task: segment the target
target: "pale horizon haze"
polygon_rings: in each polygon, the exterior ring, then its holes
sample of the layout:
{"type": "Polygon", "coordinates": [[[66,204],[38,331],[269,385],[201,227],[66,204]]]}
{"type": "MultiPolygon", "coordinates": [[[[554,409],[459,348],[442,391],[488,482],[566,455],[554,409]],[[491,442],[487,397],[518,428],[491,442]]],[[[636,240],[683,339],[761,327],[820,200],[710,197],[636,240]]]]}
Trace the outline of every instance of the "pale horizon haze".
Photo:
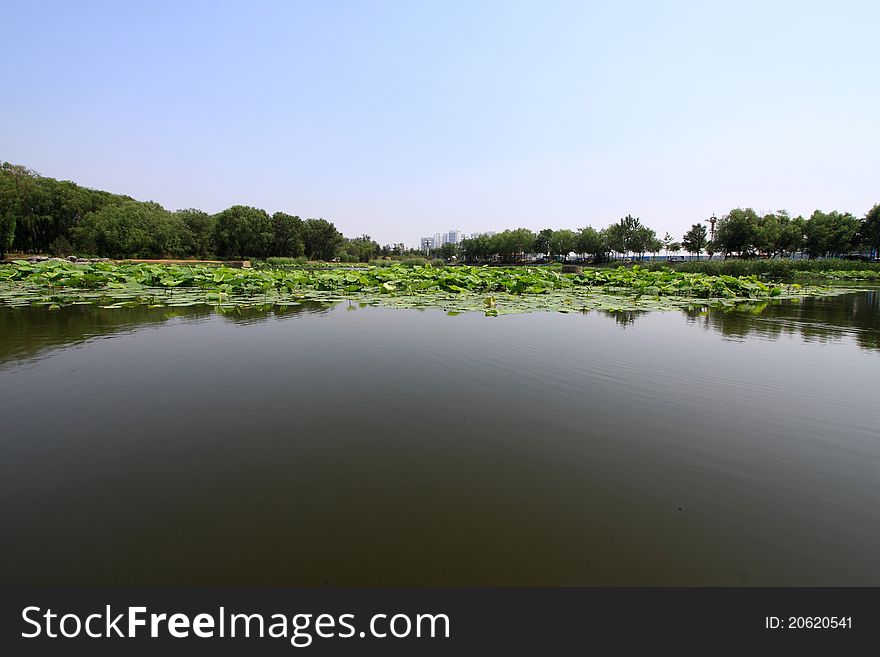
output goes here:
{"type": "Polygon", "coordinates": [[[0,106],[0,158],[57,178],[157,202],[170,209],[197,207],[213,213],[237,203],[333,221],[347,237],[367,232],[378,242],[417,245],[420,237],[457,228],[467,233],[510,228],[601,228],[630,213],[658,232],[680,237],[691,224],[739,206],[808,215],[815,209],[849,211],[861,217],[880,199],[880,63],[878,2],[376,2],[5,2],[1,32],[6,54],[0,106]]]}

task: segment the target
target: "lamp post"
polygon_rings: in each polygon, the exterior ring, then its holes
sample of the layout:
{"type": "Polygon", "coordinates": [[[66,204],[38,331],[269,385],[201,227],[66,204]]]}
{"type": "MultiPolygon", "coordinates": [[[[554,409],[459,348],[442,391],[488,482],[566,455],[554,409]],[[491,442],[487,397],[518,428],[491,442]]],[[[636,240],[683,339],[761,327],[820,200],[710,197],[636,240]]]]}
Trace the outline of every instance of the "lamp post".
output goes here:
{"type": "Polygon", "coordinates": [[[717,217],[713,214],[710,218],[705,220],[706,222],[710,224],[710,240],[714,242],[715,236],[715,226],[717,221],[717,217]]]}

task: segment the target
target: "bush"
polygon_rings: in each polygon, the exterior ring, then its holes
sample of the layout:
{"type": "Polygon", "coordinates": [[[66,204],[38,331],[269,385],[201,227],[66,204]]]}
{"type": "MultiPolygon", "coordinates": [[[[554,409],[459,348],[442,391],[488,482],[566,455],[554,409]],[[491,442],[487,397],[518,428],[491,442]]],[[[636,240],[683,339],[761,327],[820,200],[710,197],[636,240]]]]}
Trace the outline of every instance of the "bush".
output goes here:
{"type": "Polygon", "coordinates": [[[428,263],[427,262],[426,258],[420,257],[409,257],[401,259],[401,265],[408,267],[423,266],[428,263]]]}
{"type": "Polygon", "coordinates": [[[715,275],[745,276],[752,275],[781,279],[790,278],[803,273],[827,271],[880,271],[880,263],[831,258],[809,259],[800,259],[780,258],[778,259],[738,259],[716,260],[695,260],[668,264],[660,262],[649,264],[647,268],[653,270],[671,267],[677,271],[715,275]]]}
{"type": "Polygon", "coordinates": [[[437,268],[441,268],[446,266],[446,261],[441,258],[436,258],[432,260],[431,261],[430,263],[433,267],[437,268]]]}
{"type": "Polygon", "coordinates": [[[304,256],[299,256],[294,258],[288,257],[270,257],[266,259],[266,264],[273,267],[300,266],[307,264],[307,258],[304,256]]]}

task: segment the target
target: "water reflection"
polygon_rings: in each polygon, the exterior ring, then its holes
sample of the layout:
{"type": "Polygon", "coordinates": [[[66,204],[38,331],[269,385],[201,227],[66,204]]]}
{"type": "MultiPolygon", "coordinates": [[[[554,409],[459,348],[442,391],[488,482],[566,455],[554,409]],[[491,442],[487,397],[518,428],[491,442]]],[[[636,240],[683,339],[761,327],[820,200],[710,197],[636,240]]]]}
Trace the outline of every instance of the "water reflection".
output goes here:
{"type": "Polygon", "coordinates": [[[215,313],[210,308],[0,309],[0,342],[6,364],[0,372],[0,522],[4,532],[0,584],[61,585],[469,586],[630,585],[880,585],[880,415],[874,386],[880,353],[860,350],[854,342],[876,349],[877,298],[864,294],[737,312],[560,315],[546,312],[489,319],[478,313],[415,312],[342,303],[331,309],[309,305],[215,313]]]}
{"type": "Polygon", "coordinates": [[[598,313],[613,320],[622,328],[626,328],[635,324],[635,321],[638,317],[646,315],[649,311],[639,310],[621,310],[617,311],[601,310],[598,313]]]}
{"type": "Polygon", "coordinates": [[[219,316],[224,320],[243,325],[263,323],[273,319],[286,319],[305,314],[321,314],[326,313],[336,305],[311,301],[305,301],[300,303],[288,305],[274,305],[270,304],[245,307],[235,307],[217,311],[219,316]]]}
{"type": "Polygon", "coordinates": [[[38,307],[8,308],[0,306],[0,364],[32,358],[65,346],[80,344],[93,339],[112,337],[153,325],[160,325],[174,319],[185,321],[199,321],[216,314],[224,320],[238,324],[262,323],[274,319],[288,318],[303,314],[325,313],[330,309],[329,305],[308,301],[299,305],[234,308],[221,311],[206,305],[183,307],[161,307],[135,306],[126,308],[106,309],[93,304],[75,305],[52,311],[38,307]]]}
{"type": "MultiPolygon", "coordinates": [[[[52,311],[41,308],[0,308],[0,364],[36,357],[44,352],[94,339],[126,333],[139,328],[166,323],[170,320],[198,321],[217,314],[222,320],[241,325],[265,323],[274,320],[325,313],[337,307],[350,311],[366,308],[368,304],[345,301],[336,305],[307,301],[297,305],[238,307],[222,310],[206,306],[149,308],[144,306],[106,310],[92,304],[76,305],[52,311]]],[[[722,309],[694,309],[682,311],[688,324],[721,334],[725,339],[744,340],[750,337],[772,340],[785,336],[796,336],[807,342],[837,342],[850,338],[863,349],[880,351],[880,289],[823,298],[809,297],[797,303],[758,304],[722,309]]],[[[650,311],[601,311],[597,312],[624,329],[635,325],[638,319],[648,315],[650,311]]]]}
{"type": "Polygon", "coordinates": [[[835,297],[808,297],[798,303],[786,302],[776,305],[763,304],[705,312],[697,309],[684,312],[690,323],[717,332],[726,338],[742,340],[751,337],[775,340],[785,336],[797,336],[806,342],[836,342],[850,338],[863,349],[872,350],[880,349],[880,290],[872,290],[863,292],[842,295],[835,297]]]}

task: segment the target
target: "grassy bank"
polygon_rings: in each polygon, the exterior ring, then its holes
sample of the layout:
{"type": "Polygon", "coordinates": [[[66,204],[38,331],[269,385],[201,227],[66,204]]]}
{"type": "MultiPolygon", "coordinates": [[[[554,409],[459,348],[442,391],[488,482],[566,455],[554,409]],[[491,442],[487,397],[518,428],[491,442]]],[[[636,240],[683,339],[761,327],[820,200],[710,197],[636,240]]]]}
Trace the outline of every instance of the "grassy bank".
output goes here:
{"type": "Polygon", "coordinates": [[[807,277],[820,278],[824,277],[835,278],[870,279],[880,277],[880,263],[822,258],[824,259],[753,259],[699,260],[668,264],[662,263],[652,263],[646,267],[652,270],[660,270],[670,267],[679,272],[696,273],[718,276],[758,276],[764,279],[780,280],[807,277]]]}

